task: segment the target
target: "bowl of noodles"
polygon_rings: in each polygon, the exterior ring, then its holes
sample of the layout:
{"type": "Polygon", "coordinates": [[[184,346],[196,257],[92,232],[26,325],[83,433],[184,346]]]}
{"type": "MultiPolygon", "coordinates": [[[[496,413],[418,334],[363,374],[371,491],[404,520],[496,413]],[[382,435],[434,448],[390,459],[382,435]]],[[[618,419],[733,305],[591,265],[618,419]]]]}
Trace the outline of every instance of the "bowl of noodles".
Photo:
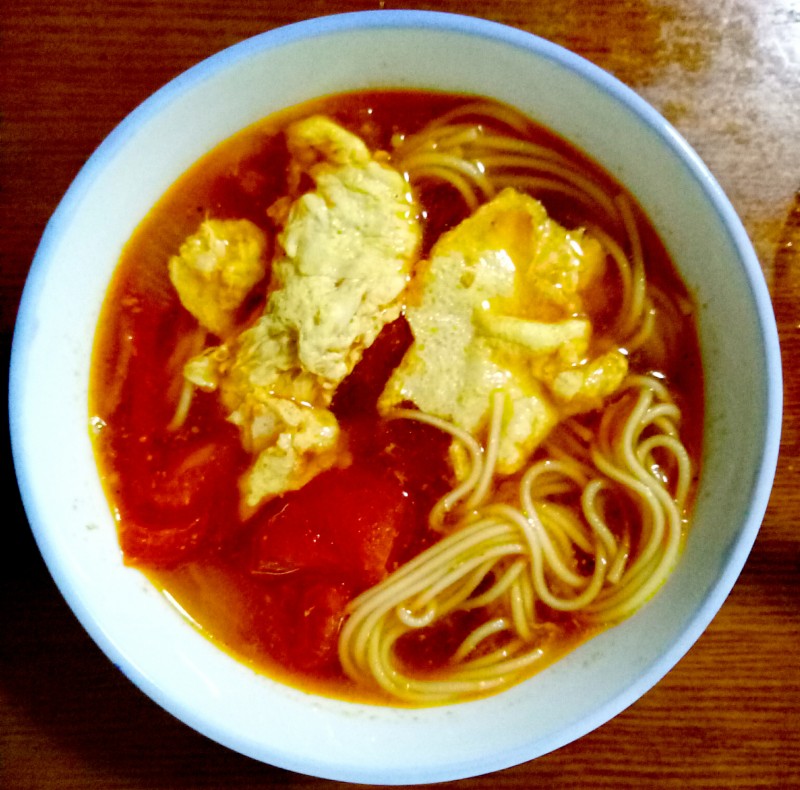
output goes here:
{"type": "Polygon", "coordinates": [[[776,458],[781,414],[781,370],[773,315],[760,267],[738,218],[706,167],[669,124],[621,83],[580,58],[535,36],[482,20],[428,12],[366,12],[309,20],[244,41],[189,70],[139,107],[110,135],[81,171],[46,229],[25,289],[13,345],[10,402],[15,463],[26,511],[47,566],[79,620],[115,664],[152,699],[199,732],[252,758],[314,776],[382,785],[444,781],[494,771],[540,756],[583,735],[637,700],[681,658],[718,611],[745,562],[767,504],[776,458]]]}

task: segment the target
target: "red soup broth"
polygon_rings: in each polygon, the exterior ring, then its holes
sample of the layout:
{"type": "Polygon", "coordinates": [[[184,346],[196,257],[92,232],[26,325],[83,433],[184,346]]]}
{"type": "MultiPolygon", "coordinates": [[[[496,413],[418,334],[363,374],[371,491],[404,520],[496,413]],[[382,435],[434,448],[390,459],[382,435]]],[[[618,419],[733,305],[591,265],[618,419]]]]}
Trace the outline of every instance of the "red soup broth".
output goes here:
{"type": "MultiPolygon", "coordinates": [[[[205,218],[247,218],[262,228],[272,244],[277,232],[267,211],[287,191],[287,154],[282,131],[292,120],[323,112],[362,137],[372,150],[390,150],[393,135],[411,133],[470,97],[425,92],[379,91],[332,96],[277,114],[239,133],[202,158],[168,190],[141,223],[125,247],[107,294],[97,331],[90,383],[90,412],[96,459],[116,520],[124,562],[143,571],[203,634],[241,661],[281,681],[324,695],[385,703],[375,692],[357,688],[345,677],[338,663],[336,644],[348,601],[434,542],[426,521],[431,507],[453,484],[447,461],[448,436],[420,422],[380,420],[375,401],[413,338],[403,317],[388,325],[338,390],[332,406],[346,438],[348,466],[325,471],[300,490],[271,500],[246,519],[240,515],[238,480],[251,461],[213,393],[196,392],[187,419],[177,430],[170,426],[182,386],[181,368],[190,355],[196,322],[180,304],[166,276],[168,259],[205,218]]],[[[659,360],[638,360],[640,369],[663,373],[685,415],[684,441],[695,459],[699,455],[702,425],[702,382],[695,328],[690,314],[671,325],[659,360]]],[[[440,666],[474,623],[464,615],[401,645],[402,659],[424,671],[440,666]]],[[[424,214],[423,255],[441,232],[467,216],[461,201],[445,187],[418,191],[424,214]]],[[[682,304],[690,302],[658,238],[637,208],[649,279],[682,304]]],[[[531,124],[529,138],[568,155],[613,194],[621,190],[593,163],[548,131],[531,124]]],[[[552,661],[593,634],[577,615],[555,618],[560,634],[546,660],[552,661]]],[[[571,228],[598,220],[575,206],[541,197],[551,215],[571,228]]],[[[264,307],[265,288],[258,288],[248,308],[254,316],[264,307]]],[[[609,283],[609,304],[620,298],[609,283]]]]}

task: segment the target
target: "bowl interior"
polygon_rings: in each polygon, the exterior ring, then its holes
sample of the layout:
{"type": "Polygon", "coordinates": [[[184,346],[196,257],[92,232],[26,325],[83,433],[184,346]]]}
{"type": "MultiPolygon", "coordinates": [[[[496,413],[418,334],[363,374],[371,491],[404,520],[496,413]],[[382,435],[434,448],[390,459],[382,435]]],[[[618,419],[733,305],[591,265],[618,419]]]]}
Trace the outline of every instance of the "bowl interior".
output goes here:
{"type": "Polygon", "coordinates": [[[498,769],[538,756],[584,734],[633,702],[675,664],[713,617],[741,569],[763,515],[776,457],[780,414],[780,370],[774,322],[758,262],[727,200],[697,157],[661,117],[612,78],[572,54],[526,34],[479,20],[419,12],[375,12],[313,20],[245,41],[190,70],[142,105],[114,131],[83,169],[48,226],[26,285],[14,342],[11,384],[12,439],[20,485],[32,528],[54,579],[84,626],[115,663],[152,698],[193,727],[233,749],[282,767],[335,779],[396,784],[453,779],[498,769]],[[260,677],[213,647],[138,573],[122,565],[112,516],[99,484],[89,441],[87,394],[90,353],[102,298],[123,245],[151,206],[188,166],[219,142],[265,115],[314,97],[349,89],[382,87],[430,88],[487,95],[511,104],[579,146],[626,185],[649,214],[700,307],[699,324],[706,382],[704,467],[692,531],[679,566],[660,593],[637,614],[528,681],[500,695],[472,703],[420,710],[369,707],[311,696],[260,677]]]}

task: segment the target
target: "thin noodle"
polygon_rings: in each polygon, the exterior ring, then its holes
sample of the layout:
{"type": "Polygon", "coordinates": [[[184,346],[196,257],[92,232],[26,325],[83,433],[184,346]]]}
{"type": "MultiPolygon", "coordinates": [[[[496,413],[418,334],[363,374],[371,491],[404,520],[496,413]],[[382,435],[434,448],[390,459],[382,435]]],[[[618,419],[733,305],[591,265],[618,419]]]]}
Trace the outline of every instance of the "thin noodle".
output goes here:
{"type": "Polygon", "coordinates": [[[452,661],[455,663],[462,661],[479,646],[480,643],[488,637],[509,629],[509,622],[504,618],[498,618],[485,623],[471,633],[461,644],[452,656],[452,661]]]}
{"type": "Polygon", "coordinates": [[[202,330],[197,330],[182,338],[176,346],[167,362],[167,370],[170,374],[174,382],[181,382],[175,411],[167,429],[171,432],[176,431],[182,427],[188,416],[196,387],[183,376],[183,367],[190,358],[200,353],[206,340],[206,332],[202,330]]]}
{"type": "MultiPolygon", "coordinates": [[[[599,425],[599,441],[588,454],[592,464],[590,477],[583,466],[545,457],[535,462],[519,481],[519,505],[495,503],[484,492],[476,493],[494,469],[494,458],[487,450],[474,454],[472,498],[466,499],[463,489],[451,514],[460,518],[440,541],[352,602],[340,638],[340,660],[347,674],[360,682],[378,685],[394,697],[419,704],[437,703],[513,684],[540,659],[553,632],[537,621],[535,603],[583,618],[587,624],[610,624],[629,615],[645,602],[664,581],[678,554],[683,524],[681,508],[691,481],[690,461],[678,438],[670,434],[680,414],[664,386],[650,376],[630,376],[599,425]],[[455,611],[486,611],[487,617],[465,637],[444,668],[422,674],[404,666],[394,649],[399,639],[437,623],[455,611]],[[633,561],[628,528],[616,534],[604,515],[604,501],[611,496],[626,501],[632,513],[638,513],[641,544],[633,561]],[[556,498],[568,489],[580,499],[583,521],[568,517],[568,509],[538,493],[550,491],[554,477],[563,481],[556,498]],[[655,450],[667,452],[676,470],[673,488],[641,462],[655,450]],[[592,558],[588,575],[577,562],[578,553],[592,558]]],[[[486,441],[487,448],[496,441],[503,422],[504,398],[494,397],[486,441]]],[[[415,419],[442,426],[443,421],[407,409],[392,416],[415,419]]],[[[458,437],[459,430],[450,425],[447,432],[458,437]]]]}

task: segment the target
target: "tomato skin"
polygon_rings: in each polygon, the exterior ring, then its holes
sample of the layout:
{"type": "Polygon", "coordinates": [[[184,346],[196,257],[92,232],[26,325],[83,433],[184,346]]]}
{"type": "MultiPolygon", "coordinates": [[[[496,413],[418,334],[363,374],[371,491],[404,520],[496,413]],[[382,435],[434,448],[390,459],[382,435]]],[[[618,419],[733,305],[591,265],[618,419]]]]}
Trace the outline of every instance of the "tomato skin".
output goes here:
{"type": "Polygon", "coordinates": [[[399,480],[390,474],[361,466],[352,466],[345,469],[332,469],[320,474],[299,491],[285,495],[279,510],[270,516],[256,531],[254,543],[254,570],[259,573],[284,573],[300,569],[333,572],[343,578],[353,579],[361,586],[376,583],[388,573],[395,545],[400,537],[414,527],[413,507],[399,480]]]}
{"type": "Polygon", "coordinates": [[[357,592],[352,583],[333,574],[320,573],[313,570],[300,570],[282,576],[252,576],[253,584],[261,588],[261,601],[254,606],[256,614],[253,623],[263,650],[281,664],[294,670],[316,674],[335,674],[340,671],[338,660],[338,635],[347,616],[347,605],[357,592]]]}
{"type": "Polygon", "coordinates": [[[119,510],[119,538],[124,557],[129,564],[163,568],[175,566],[192,557],[198,550],[210,525],[209,488],[203,481],[213,475],[213,463],[193,464],[190,469],[181,469],[180,460],[175,460],[163,466],[158,461],[164,461],[164,453],[148,452],[149,442],[126,455],[129,478],[125,478],[126,495],[119,510]]]}
{"type": "Polygon", "coordinates": [[[345,420],[360,416],[377,414],[376,405],[380,395],[393,371],[400,363],[405,353],[413,341],[413,335],[406,319],[402,317],[384,326],[371,346],[365,349],[362,358],[351,372],[337,388],[331,407],[337,418],[345,420]]]}
{"type": "Polygon", "coordinates": [[[429,508],[448,486],[444,454],[450,437],[419,423],[402,420],[384,421],[373,417],[345,423],[354,460],[352,466],[324,471],[298,491],[291,492],[270,503],[249,522],[252,578],[260,579],[265,593],[261,632],[269,653],[280,657],[283,663],[307,672],[324,673],[338,671],[338,637],[351,599],[368,587],[380,581],[420,547],[429,508]]]}
{"type": "Polygon", "coordinates": [[[346,617],[346,607],[353,595],[352,586],[345,582],[334,582],[318,581],[304,588],[300,597],[300,609],[301,623],[294,650],[294,656],[296,665],[306,669],[335,668],[338,662],[338,640],[340,631],[346,617]]]}
{"type": "Polygon", "coordinates": [[[451,488],[452,482],[447,457],[451,437],[433,426],[409,419],[397,419],[379,420],[364,418],[351,421],[347,428],[352,452],[366,463],[387,468],[398,479],[420,507],[420,518],[423,524],[432,505],[451,488]]]}
{"type": "Polygon", "coordinates": [[[120,544],[126,564],[136,566],[140,565],[152,568],[167,568],[174,567],[191,558],[196,554],[202,544],[202,539],[208,529],[208,519],[199,517],[188,522],[145,524],[139,521],[127,522],[120,531],[120,544]]]}
{"type": "Polygon", "coordinates": [[[231,470],[240,467],[242,454],[234,432],[225,432],[206,442],[188,439],[183,435],[147,437],[144,441],[118,442],[119,457],[125,459],[126,475],[119,478],[119,489],[124,495],[119,498],[119,538],[125,561],[130,564],[158,568],[174,567],[195,557],[200,552],[224,540],[228,531],[238,523],[238,490],[231,470]],[[217,484],[221,479],[228,485],[219,492],[217,484]]]}

